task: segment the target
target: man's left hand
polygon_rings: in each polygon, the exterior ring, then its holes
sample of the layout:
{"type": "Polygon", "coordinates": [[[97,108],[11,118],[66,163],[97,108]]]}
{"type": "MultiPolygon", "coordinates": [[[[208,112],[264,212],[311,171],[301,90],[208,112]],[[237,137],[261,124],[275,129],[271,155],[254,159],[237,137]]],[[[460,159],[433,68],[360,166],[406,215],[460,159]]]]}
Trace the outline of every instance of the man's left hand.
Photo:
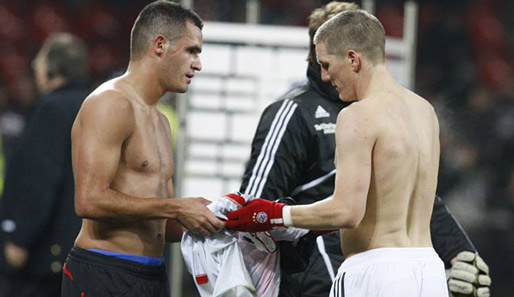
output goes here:
{"type": "Polygon", "coordinates": [[[282,209],[286,204],[271,201],[259,198],[256,198],[249,202],[243,207],[235,211],[230,212],[226,214],[227,217],[226,226],[234,230],[248,232],[258,232],[269,231],[276,227],[284,227],[282,209]]]}
{"type": "Polygon", "coordinates": [[[482,258],[475,253],[467,251],[463,251],[456,256],[452,262],[452,267],[447,272],[447,280],[451,296],[461,296],[486,297],[490,297],[490,291],[491,279],[489,275],[489,268],[482,258]]]}

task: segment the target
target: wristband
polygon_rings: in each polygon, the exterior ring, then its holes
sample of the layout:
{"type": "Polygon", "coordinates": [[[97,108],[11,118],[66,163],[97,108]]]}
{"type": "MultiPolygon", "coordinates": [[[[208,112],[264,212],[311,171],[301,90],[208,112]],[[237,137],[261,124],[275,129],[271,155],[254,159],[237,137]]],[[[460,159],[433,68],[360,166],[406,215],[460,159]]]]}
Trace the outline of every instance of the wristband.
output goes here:
{"type": "Polygon", "coordinates": [[[282,210],[283,222],[286,227],[292,227],[294,226],[292,218],[291,211],[292,206],[286,206],[288,205],[284,206],[282,210]]]}

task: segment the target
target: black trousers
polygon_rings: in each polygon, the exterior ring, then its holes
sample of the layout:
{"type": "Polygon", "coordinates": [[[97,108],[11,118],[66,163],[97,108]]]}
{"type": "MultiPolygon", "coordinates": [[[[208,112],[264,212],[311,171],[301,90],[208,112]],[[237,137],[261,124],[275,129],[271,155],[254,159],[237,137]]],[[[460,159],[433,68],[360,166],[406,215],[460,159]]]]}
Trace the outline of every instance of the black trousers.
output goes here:
{"type": "Polygon", "coordinates": [[[75,247],[73,247],[69,254],[63,269],[62,282],[62,297],[169,297],[169,286],[164,264],[159,266],[149,266],[126,260],[100,254],[75,247]]]}
{"type": "Polygon", "coordinates": [[[61,275],[58,274],[52,277],[28,277],[5,275],[0,276],[0,297],[35,297],[33,296],[42,297],[57,297],[61,296],[61,275]]]}
{"type": "MultiPolygon", "coordinates": [[[[332,286],[332,282],[326,264],[316,245],[313,249],[309,249],[310,253],[308,260],[308,264],[304,271],[300,272],[296,272],[288,271],[288,269],[282,269],[279,297],[328,297],[332,286]]],[[[341,252],[335,252],[336,248],[331,246],[327,251],[329,256],[334,273],[337,274],[337,271],[344,258],[341,252]]],[[[291,251],[285,251],[281,249],[282,255],[287,254],[291,254],[291,251]]],[[[331,234],[326,236],[331,237],[336,235],[331,234]]]]}

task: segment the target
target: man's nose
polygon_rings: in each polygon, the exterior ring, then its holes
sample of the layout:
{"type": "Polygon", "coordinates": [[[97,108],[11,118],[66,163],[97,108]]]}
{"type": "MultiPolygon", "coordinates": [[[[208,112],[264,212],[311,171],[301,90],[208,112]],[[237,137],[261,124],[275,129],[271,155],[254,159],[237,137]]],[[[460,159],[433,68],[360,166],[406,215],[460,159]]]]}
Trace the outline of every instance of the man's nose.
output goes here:
{"type": "Polygon", "coordinates": [[[200,59],[199,57],[193,61],[192,68],[196,71],[201,71],[202,67],[202,64],[200,59]]]}

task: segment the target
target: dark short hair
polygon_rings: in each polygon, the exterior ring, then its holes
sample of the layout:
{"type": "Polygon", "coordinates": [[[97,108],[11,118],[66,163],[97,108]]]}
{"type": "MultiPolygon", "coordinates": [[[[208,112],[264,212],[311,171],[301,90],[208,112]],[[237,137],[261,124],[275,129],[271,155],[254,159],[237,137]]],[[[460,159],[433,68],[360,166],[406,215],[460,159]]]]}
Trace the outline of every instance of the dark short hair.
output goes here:
{"type": "Polygon", "coordinates": [[[57,33],[48,37],[45,41],[42,48],[44,54],[46,58],[47,66],[47,75],[52,76],[58,75],[64,77],[69,83],[86,84],[89,78],[88,50],[85,44],[80,38],[68,33],[57,33]]]}
{"type": "Polygon", "coordinates": [[[356,3],[347,2],[333,1],[321,7],[314,10],[309,17],[309,31],[310,45],[309,49],[308,62],[317,69],[319,70],[319,64],[317,63],[315,47],[314,40],[314,36],[319,27],[328,20],[340,12],[348,10],[355,10],[360,8],[356,3]]]}
{"type": "Polygon", "coordinates": [[[143,55],[150,43],[156,35],[163,35],[169,40],[173,40],[179,37],[184,33],[187,21],[191,22],[201,30],[203,27],[203,21],[196,13],[180,4],[164,0],[159,0],[145,6],[139,14],[133,26],[131,33],[130,60],[138,59],[143,55]]]}

